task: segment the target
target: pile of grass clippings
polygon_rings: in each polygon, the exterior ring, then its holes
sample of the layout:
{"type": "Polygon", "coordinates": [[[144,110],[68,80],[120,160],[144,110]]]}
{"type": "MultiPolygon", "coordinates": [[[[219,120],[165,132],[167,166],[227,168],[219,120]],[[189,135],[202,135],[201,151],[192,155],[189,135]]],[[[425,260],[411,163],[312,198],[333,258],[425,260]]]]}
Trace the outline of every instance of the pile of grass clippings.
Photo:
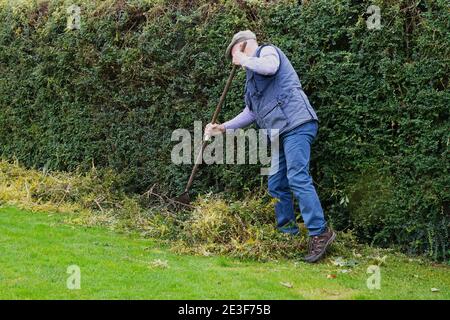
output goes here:
{"type": "Polygon", "coordinates": [[[275,220],[273,208],[274,201],[263,195],[252,196],[238,201],[228,201],[219,196],[209,195],[197,198],[194,204],[194,209],[191,216],[183,224],[183,236],[174,248],[179,251],[206,255],[217,254],[225,254],[242,258],[250,258],[260,260],[267,260],[281,258],[295,258],[304,253],[306,246],[305,232],[302,232],[302,236],[294,236],[278,232],[275,227],[275,220]]]}
{"type": "MultiPolygon", "coordinates": [[[[275,227],[274,201],[264,192],[246,196],[243,200],[226,200],[224,195],[212,195],[198,196],[191,207],[176,210],[164,201],[168,197],[158,194],[154,188],[141,195],[128,195],[117,187],[120,176],[109,170],[98,170],[93,167],[89,173],[74,173],[56,172],[44,170],[26,169],[15,162],[0,161],[0,204],[14,205],[29,210],[55,213],[62,212],[72,213],[68,219],[68,223],[84,225],[100,225],[107,226],[116,230],[138,232],[143,236],[158,240],[170,245],[175,252],[205,255],[227,255],[239,258],[265,261],[286,258],[300,258],[305,253],[307,246],[307,231],[300,223],[301,231],[300,235],[294,236],[278,232],[275,227]]],[[[335,245],[335,251],[344,256],[356,246],[356,240],[349,234],[342,234],[341,240],[335,245]]]]}

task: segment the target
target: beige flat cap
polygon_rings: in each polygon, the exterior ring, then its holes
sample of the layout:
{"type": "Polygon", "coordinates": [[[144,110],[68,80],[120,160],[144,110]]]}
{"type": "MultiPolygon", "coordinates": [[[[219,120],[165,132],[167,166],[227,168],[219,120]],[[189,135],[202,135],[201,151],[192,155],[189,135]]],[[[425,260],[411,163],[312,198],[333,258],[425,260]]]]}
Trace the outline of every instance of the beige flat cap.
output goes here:
{"type": "Polygon", "coordinates": [[[234,35],[231,41],[226,50],[226,58],[231,58],[231,51],[234,45],[240,42],[248,40],[256,40],[256,36],[252,31],[248,30],[243,30],[245,31],[240,31],[234,35]]]}

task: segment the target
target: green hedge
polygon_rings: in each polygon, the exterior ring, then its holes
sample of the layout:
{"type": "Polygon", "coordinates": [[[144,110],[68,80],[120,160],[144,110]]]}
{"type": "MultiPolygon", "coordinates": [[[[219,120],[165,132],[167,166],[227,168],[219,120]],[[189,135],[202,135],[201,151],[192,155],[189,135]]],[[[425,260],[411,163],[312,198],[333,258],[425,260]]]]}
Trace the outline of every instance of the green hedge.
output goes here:
{"type": "MultiPolygon", "coordinates": [[[[321,120],[319,136],[315,145],[311,170],[327,213],[334,226],[339,229],[354,229],[360,239],[382,246],[397,245],[411,253],[426,253],[435,258],[448,256],[449,230],[449,117],[450,93],[448,84],[450,48],[450,16],[447,0],[412,1],[388,0],[383,1],[331,0],[281,1],[268,4],[264,1],[137,1],[77,1],[82,9],[80,30],[66,31],[67,7],[73,2],[53,1],[46,2],[20,1],[13,7],[0,0],[0,152],[3,158],[16,158],[26,166],[71,171],[78,167],[86,170],[92,166],[113,168],[123,176],[123,188],[130,192],[141,192],[155,184],[174,193],[182,191],[191,167],[172,165],[170,159],[172,129],[192,128],[195,120],[207,122],[224,86],[231,65],[222,56],[233,32],[245,28],[254,29],[262,42],[271,42],[282,48],[291,59],[321,120]],[[381,7],[381,30],[370,30],[366,27],[367,9],[372,3],[381,7]]],[[[193,192],[224,191],[233,196],[257,188],[264,182],[256,165],[215,165],[202,168],[193,192]]],[[[229,119],[242,109],[244,73],[239,71],[219,120],[229,119]]]]}

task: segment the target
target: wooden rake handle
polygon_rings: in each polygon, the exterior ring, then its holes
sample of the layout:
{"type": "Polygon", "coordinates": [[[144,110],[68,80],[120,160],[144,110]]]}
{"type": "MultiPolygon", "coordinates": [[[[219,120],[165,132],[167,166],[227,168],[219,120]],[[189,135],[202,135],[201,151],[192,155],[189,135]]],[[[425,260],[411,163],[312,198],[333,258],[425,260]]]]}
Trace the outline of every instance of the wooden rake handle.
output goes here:
{"type": "MultiPolygon", "coordinates": [[[[237,65],[233,65],[231,72],[227,80],[226,84],[212,118],[211,122],[212,124],[216,123],[219,114],[221,110],[235,74],[237,69],[237,65]]],[[[197,157],[193,168],[187,184],[184,191],[186,193],[188,192],[192,184],[202,158],[204,150],[208,142],[209,138],[206,134],[201,148],[197,157]]],[[[244,52],[247,44],[246,40],[241,46],[241,52],[244,52]]]]}

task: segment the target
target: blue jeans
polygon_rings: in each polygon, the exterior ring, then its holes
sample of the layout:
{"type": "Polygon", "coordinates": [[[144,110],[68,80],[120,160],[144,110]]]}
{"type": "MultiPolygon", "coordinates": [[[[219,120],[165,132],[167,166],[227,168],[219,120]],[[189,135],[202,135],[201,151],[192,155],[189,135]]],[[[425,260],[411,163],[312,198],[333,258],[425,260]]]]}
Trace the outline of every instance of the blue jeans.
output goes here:
{"type": "Polygon", "coordinates": [[[278,152],[272,149],[272,164],[278,164],[278,170],[270,174],[268,180],[268,187],[270,195],[279,200],[275,206],[275,210],[278,229],[282,232],[294,234],[298,234],[299,230],[294,212],[293,194],[298,200],[301,214],[310,236],[318,235],[325,231],[327,226],[321,204],[312,181],[309,171],[310,153],[311,145],[317,135],[318,124],[315,120],[304,124],[280,135],[278,152]]]}

